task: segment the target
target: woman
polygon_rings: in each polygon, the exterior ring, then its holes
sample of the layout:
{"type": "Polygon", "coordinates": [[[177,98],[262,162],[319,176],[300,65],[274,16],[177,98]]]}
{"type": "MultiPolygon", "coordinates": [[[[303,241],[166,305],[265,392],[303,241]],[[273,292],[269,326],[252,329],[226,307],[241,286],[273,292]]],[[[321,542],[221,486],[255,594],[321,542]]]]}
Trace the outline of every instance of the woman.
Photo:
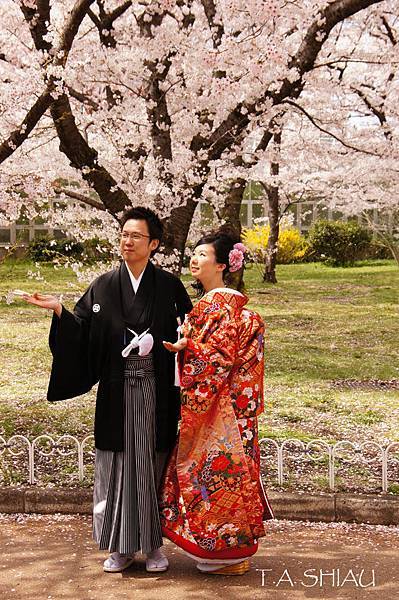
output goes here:
{"type": "Polygon", "coordinates": [[[263,322],[258,314],[245,308],[248,298],[240,292],[225,286],[232,274],[242,269],[245,247],[230,234],[221,230],[199,239],[190,262],[190,269],[202,297],[187,317],[182,328],[183,337],[176,343],[164,342],[166,349],[179,353],[179,368],[182,397],[181,419],[179,440],[168,464],[160,501],[163,534],[194,558],[200,571],[217,574],[242,574],[249,570],[248,557],[257,552],[257,540],[264,535],[263,520],[274,516],[263,490],[260,478],[260,459],[258,442],[257,415],[263,411],[263,322]]]}

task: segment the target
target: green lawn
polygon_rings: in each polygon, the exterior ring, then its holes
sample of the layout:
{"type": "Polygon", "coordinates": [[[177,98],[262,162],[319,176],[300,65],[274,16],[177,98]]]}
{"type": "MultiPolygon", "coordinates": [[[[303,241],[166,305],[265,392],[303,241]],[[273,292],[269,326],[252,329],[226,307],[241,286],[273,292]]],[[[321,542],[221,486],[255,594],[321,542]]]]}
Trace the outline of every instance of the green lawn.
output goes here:
{"type": "Polygon", "coordinates": [[[263,315],[268,327],[266,358],[266,392],[270,405],[261,425],[268,436],[281,438],[291,436],[307,439],[318,437],[333,441],[345,438],[360,441],[371,439],[382,441],[388,439],[399,440],[399,389],[385,390],[373,380],[399,380],[399,324],[398,320],[399,270],[392,261],[367,262],[353,268],[331,268],[318,264],[279,266],[279,283],[275,286],[260,286],[252,276],[248,280],[248,290],[254,305],[263,315]],[[360,389],[333,383],[341,380],[358,380],[372,383],[360,389]]]}
{"type": "MultiPolygon", "coordinates": [[[[284,265],[278,267],[278,284],[274,286],[262,284],[259,270],[254,267],[246,269],[246,285],[251,304],[264,317],[267,328],[265,365],[266,410],[260,421],[262,436],[281,439],[292,437],[306,441],[317,438],[332,442],[342,439],[357,441],[373,440],[385,444],[389,440],[399,440],[399,322],[398,318],[399,270],[394,261],[366,261],[353,268],[330,268],[320,264],[284,265]],[[346,380],[356,380],[349,385],[346,380]]],[[[51,316],[18,300],[8,306],[5,301],[6,292],[15,288],[62,293],[66,306],[71,307],[86,285],[78,282],[73,272],[63,269],[55,271],[51,266],[40,266],[40,274],[45,281],[27,278],[27,270],[38,271],[34,265],[21,262],[9,262],[0,266],[0,341],[1,347],[0,370],[0,433],[6,437],[18,432],[34,436],[45,432],[81,435],[91,432],[94,407],[94,392],[76,399],[54,404],[47,403],[45,397],[50,365],[50,354],[46,343],[51,316]]]]}

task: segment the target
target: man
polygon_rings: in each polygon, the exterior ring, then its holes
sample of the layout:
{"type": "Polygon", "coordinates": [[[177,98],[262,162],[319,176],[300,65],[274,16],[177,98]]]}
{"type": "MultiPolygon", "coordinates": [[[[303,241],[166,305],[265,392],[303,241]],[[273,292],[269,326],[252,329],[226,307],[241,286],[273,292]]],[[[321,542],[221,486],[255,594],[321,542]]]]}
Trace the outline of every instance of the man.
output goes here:
{"type": "Polygon", "coordinates": [[[134,207],[122,215],[120,250],[123,260],[120,267],[97,278],[77,303],[72,313],[62,306],[56,297],[36,294],[24,297],[28,302],[54,311],[49,340],[53,361],[47,397],[52,402],[86,393],[98,382],[94,431],[96,452],[94,495],[93,533],[100,549],[108,549],[111,554],[104,564],[105,572],[121,572],[133,563],[135,552],[140,550],[147,555],[145,568],[150,572],[166,571],[169,563],[161,551],[162,537],[157,500],[157,489],[168,454],[175,444],[179,411],[179,391],[175,384],[175,361],[162,345],[162,340],[177,339],[178,316],[182,320],[192,306],[184,286],[178,278],[152,264],[150,259],[162,240],[163,225],[155,212],[143,207],[134,207]]]}

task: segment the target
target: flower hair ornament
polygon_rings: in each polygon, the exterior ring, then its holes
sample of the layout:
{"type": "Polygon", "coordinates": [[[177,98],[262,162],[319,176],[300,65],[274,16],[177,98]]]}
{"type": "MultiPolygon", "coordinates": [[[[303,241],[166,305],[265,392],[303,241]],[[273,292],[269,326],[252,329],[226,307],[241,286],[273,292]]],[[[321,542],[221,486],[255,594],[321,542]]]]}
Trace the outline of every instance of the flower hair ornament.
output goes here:
{"type": "Polygon", "coordinates": [[[244,259],[244,254],[248,249],[241,243],[235,243],[232,249],[229,253],[229,272],[233,273],[241,269],[243,265],[244,259]]]}

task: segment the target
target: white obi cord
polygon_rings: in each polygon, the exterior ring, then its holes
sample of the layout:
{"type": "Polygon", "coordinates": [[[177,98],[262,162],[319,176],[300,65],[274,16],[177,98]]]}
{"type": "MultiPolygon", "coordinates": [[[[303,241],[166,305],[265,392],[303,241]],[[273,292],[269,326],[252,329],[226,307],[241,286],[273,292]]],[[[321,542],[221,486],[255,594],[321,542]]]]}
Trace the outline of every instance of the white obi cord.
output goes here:
{"type": "Polygon", "coordinates": [[[153,347],[154,340],[152,334],[148,333],[149,329],[146,330],[139,335],[133,330],[127,328],[134,336],[130,343],[122,350],[122,356],[125,358],[130,354],[131,350],[138,347],[139,349],[138,356],[144,356],[148,355],[151,351],[153,347]]]}
{"type": "MultiPolygon", "coordinates": [[[[179,366],[178,365],[178,352],[176,352],[175,355],[175,378],[174,385],[178,387],[180,386],[179,366]]],[[[178,339],[177,341],[179,341],[181,337],[181,332],[182,326],[180,317],[178,315],[177,319],[178,325],[177,329],[178,339]]]]}

